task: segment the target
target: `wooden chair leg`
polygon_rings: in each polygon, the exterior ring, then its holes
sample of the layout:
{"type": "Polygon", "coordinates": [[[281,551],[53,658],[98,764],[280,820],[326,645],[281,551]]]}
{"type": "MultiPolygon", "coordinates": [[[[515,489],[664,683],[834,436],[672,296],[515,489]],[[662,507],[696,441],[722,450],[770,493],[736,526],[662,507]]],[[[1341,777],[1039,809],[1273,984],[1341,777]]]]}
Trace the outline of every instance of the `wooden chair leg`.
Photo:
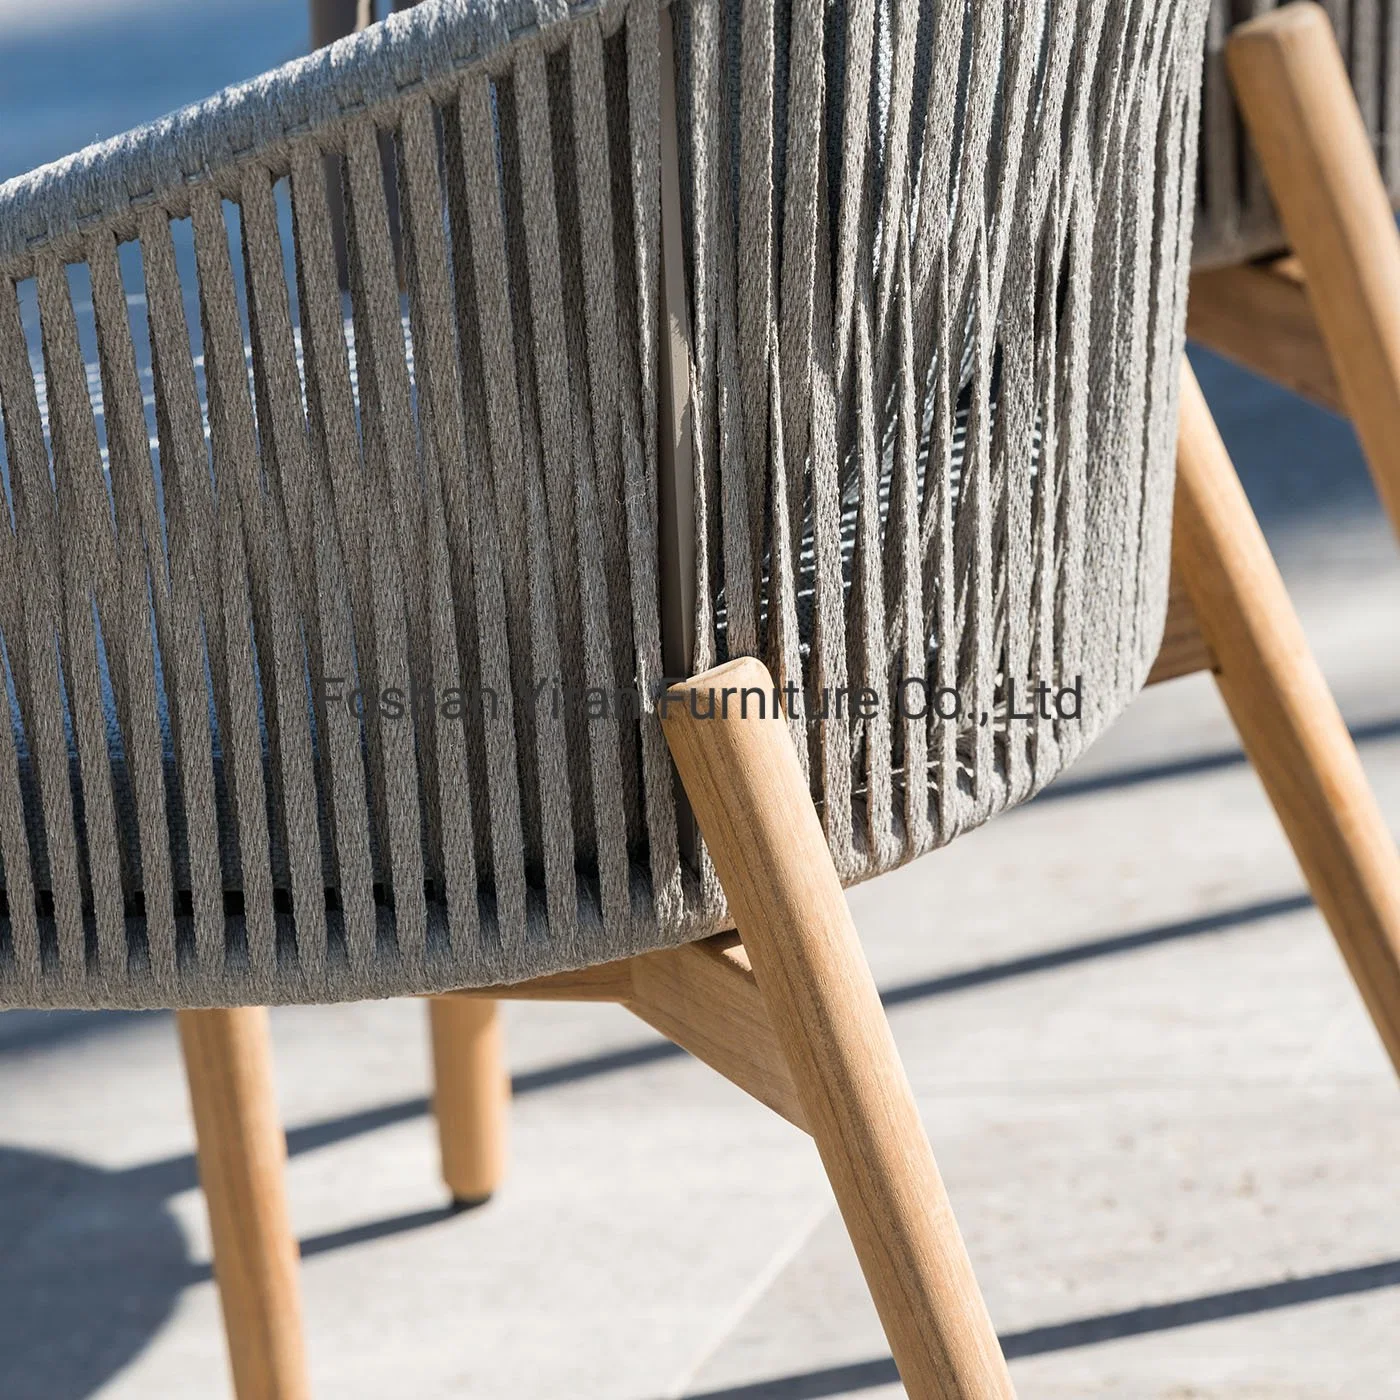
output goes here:
{"type": "Polygon", "coordinates": [[[463,1208],[481,1204],[494,1193],[504,1173],[509,1109],[509,1082],[505,1066],[500,1014],[495,1000],[456,996],[429,998],[430,1029],[435,1086],[433,1103],[439,1136],[442,1175],[456,1203],[463,1208]]]}
{"type": "Polygon", "coordinates": [[[683,782],[725,890],[756,980],[908,1393],[915,1400],[986,1400],[1013,1395],[1012,1385],[872,979],[768,673],[759,661],[742,658],[674,688],[663,700],[663,725],[683,782]],[[690,696],[730,693],[729,718],[702,719],[708,700],[691,707],[690,696]]]}
{"type": "Polygon", "coordinates": [[[304,1400],[310,1393],[304,1352],[298,1276],[298,1246],[291,1228],[284,1183],[286,1146],[275,1098],[267,1012],[265,1008],[183,1011],[177,1017],[197,1136],[199,1174],[208,1205],[215,1267],[236,1394],[240,1400],[304,1400]]]}
{"type": "Polygon", "coordinates": [[[1294,3],[1239,27],[1228,42],[1227,60],[1238,103],[1290,242],[1304,273],[1313,310],[1335,372],[1346,410],[1354,424],[1380,495],[1395,529],[1400,533],[1400,232],[1326,12],[1314,3],[1294,3]]]}
{"type": "Polygon", "coordinates": [[[1218,684],[1247,753],[1274,806],[1313,894],[1342,952],[1395,1067],[1400,1073],[1400,857],[1333,697],[1311,653],[1280,576],[1192,371],[1183,365],[1173,562],[1193,602],[1202,634],[1216,660],[1218,684]]]}

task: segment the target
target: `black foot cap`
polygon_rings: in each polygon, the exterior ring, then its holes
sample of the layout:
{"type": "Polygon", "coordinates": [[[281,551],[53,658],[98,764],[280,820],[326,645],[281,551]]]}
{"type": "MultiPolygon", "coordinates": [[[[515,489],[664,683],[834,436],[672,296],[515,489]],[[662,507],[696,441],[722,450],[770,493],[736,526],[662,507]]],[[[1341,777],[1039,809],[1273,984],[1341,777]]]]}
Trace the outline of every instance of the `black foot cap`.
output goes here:
{"type": "Polygon", "coordinates": [[[450,1214],[456,1215],[474,1210],[484,1205],[492,1199],[492,1195],[489,1193],[482,1196],[469,1198],[453,1197],[449,1207],[450,1214]]]}

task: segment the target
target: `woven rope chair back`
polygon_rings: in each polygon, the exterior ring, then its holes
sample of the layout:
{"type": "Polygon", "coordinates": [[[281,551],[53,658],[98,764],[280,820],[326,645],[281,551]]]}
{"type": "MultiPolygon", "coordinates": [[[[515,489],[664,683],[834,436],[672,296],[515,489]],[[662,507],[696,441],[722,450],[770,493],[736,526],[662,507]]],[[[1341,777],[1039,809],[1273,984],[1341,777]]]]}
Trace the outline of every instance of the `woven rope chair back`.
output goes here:
{"type": "MultiPolygon", "coordinates": [[[[1287,0],[1213,0],[1208,26],[1201,121],[1200,175],[1193,258],[1194,265],[1205,268],[1234,265],[1284,249],[1288,243],[1234,101],[1224,58],[1225,43],[1233,26],[1278,8],[1287,0]]],[[[1400,5],[1394,0],[1321,0],[1333,26],[1392,203],[1400,208],[1400,5]]]]}
{"type": "Polygon", "coordinates": [[[1204,6],[1199,0],[1052,0],[1044,4],[733,3],[430,2],[327,51],[0,189],[0,383],[5,447],[0,602],[7,723],[0,723],[0,1003],[38,1005],[204,1005],[333,999],[502,982],[696,938],[724,925],[722,892],[688,837],[655,707],[668,656],[697,669],[749,652],[828,713],[791,721],[842,877],[855,882],[940,845],[1042,787],[1100,730],[1144,680],[1162,629],[1204,6]],[[1037,677],[1081,698],[1019,719],[1037,677]],[[658,549],[663,515],[680,501],[682,549],[658,549]],[[684,306],[661,323],[667,276],[684,306]]]}

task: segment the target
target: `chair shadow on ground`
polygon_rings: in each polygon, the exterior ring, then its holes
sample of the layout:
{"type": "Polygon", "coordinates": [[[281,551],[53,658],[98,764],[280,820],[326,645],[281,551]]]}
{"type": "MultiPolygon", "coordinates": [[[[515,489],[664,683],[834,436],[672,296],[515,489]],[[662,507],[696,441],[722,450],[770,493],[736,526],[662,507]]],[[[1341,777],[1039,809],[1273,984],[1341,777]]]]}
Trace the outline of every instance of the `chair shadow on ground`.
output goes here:
{"type": "Polygon", "coordinates": [[[10,1400],[82,1400],[132,1360],[170,1317],[190,1271],[185,1238],[162,1193],[134,1190],[129,1173],[108,1171],[55,1155],[0,1146],[0,1391],[10,1400]]]}
{"type": "MultiPolygon", "coordinates": [[[[168,1321],[184,1289],[211,1279],[210,1266],[191,1259],[185,1236],[169,1205],[172,1196],[197,1184],[193,1158],[180,1157],[114,1172],[56,1155],[0,1146],[0,1394],[7,1400],[86,1400],[135,1358],[168,1321]]],[[[303,1258],[436,1224],[456,1213],[447,1206],[397,1215],[301,1240],[303,1258]]],[[[425,1115],[426,1101],[411,1101],[384,1114],[353,1115],[304,1134],[301,1149],[358,1135],[384,1123],[425,1115]]]]}

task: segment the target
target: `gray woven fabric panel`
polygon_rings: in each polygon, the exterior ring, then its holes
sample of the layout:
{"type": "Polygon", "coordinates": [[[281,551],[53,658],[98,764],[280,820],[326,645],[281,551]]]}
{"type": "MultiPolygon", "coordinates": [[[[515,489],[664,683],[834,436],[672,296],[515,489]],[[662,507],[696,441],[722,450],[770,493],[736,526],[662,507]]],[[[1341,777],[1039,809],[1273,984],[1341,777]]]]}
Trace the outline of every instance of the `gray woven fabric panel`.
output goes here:
{"type": "MultiPolygon", "coordinates": [[[[681,859],[670,767],[653,704],[662,683],[657,551],[660,70],[656,4],[489,6],[431,1],[329,51],[0,189],[0,403],[4,412],[0,640],[10,723],[0,723],[0,1004],[161,1006],[324,1000],[515,980],[703,936],[725,920],[709,863],[681,859]]],[[[716,3],[676,5],[682,210],[694,356],[698,667],[750,651],[803,692],[868,687],[875,711],[793,724],[844,880],[856,882],[946,842],[1043,786],[1116,714],[1145,677],[1161,634],[1205,0],[1048,0],[1044,6],[716,3]],[[1079,716],[1014,719],[1008,678],[1080,684],[1079,716]],[[960,715],[946,722],[891,703],[909,676],[958,691],[960,715]]]]}
{"type": "MultiPolygon", "coordinates": [[[[1235,105],[1225,65],[1224,49],[1230,30],[1237,24],[1279,8],[1287,0],[1214,0],[1208,22],[1201,120],[1201,142],[1193,264],[1202,268],[1229,266],[1284,249],[1287,241],[1235,105]]],[[[1332,22],[1391,202],[1400,208],[1400,5],[1394,0],[1321,0],[1332,22]]]]}
{"type": "Polygon", "coordinates": [[[946,842],[1034,793],[1072,761],[1143,683],[1159,645],[1165,609],[1177,385],[1194,172],[1202,3],[1068,2],[1044,6],[984,4],[860,10],[834,35],[804,9],[793,10],[785,64],[776,66],[763,5],[682,11],[691,264],[701,550],[697,670],[736,653],[759,652],[777,677],[810,697],[867,689],[880,699],[872,717],[830,710],[824,723],[794,726],[842,879],[859,881],[946,842]],[[1024,718],[1027,682],[1081,680],[1084,706],[1077,719],[1024,718]],[[931,690],[958,694],[958,717],[942,724],[914,712],[931,690]],[[887,700],[906,676],[927,682],[901,716],[887,700]],[[767,170],[786,169],[770,218],[767,170]],[[769,96],[756,76],[777,66],[781,78],[769,96]]]}

